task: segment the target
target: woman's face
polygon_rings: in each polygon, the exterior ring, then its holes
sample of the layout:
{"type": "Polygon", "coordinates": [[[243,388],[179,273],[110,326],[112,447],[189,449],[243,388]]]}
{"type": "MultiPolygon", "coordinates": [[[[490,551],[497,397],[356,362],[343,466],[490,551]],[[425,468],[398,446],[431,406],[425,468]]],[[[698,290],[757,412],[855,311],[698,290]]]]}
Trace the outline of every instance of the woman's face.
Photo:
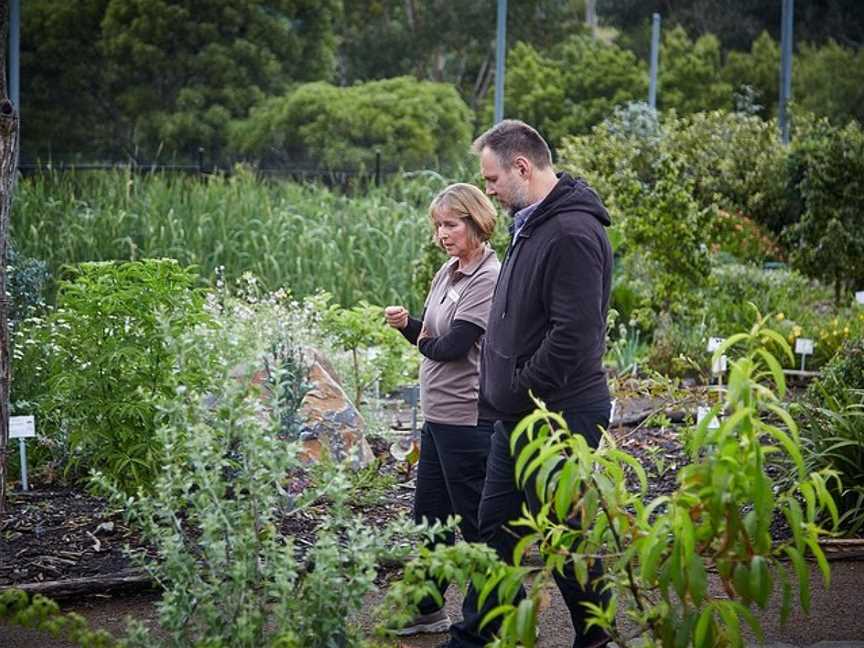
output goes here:
{"type": "Polygon", "coordinates": [[[439,208],[435,213],[434,219],[436,236],[449,256],[463,258],[467,257],[476,249],[477,245],[467,220],[453,214],[449,209],[439,208]]]}

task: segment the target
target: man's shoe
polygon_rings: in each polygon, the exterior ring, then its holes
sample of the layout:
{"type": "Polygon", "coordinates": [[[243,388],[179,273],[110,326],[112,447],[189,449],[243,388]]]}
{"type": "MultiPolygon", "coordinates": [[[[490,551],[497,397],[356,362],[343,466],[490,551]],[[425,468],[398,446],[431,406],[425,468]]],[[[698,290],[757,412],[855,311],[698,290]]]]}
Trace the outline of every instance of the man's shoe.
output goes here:
{"type": "Polygon", "coordinates": [[[398,636],[406,636],[424,633],[439,633],[446,632],[451,625],[451,621],[445,609],[443,607],[435,611],[425,614],[420,614],[414,617],[409,623],[402,627],[391,632],[398,636]]]}

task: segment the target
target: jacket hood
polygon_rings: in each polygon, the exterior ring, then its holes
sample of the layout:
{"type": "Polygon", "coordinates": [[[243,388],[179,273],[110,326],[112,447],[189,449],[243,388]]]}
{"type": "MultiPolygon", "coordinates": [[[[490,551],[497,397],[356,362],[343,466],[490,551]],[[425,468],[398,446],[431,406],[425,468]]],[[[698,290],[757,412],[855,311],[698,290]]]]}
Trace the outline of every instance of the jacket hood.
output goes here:
{"type": "Polygon", "coordinates": [[[526,229],[532,228],[562,212],[570,212],[577,211],[589,214],[606,227],[611,226],[611,219],[608,212],[596,192],[582,178],[575,178],[564,172],[557,173],[559,181],[550,193],[541,203],[526,224],[526,229]]]}

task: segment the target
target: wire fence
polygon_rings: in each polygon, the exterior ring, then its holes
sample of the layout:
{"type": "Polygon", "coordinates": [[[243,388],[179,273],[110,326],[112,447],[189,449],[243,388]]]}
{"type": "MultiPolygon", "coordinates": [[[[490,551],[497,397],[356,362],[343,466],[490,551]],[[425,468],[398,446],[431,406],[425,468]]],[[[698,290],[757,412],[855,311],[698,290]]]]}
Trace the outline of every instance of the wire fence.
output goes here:
{"type": "MultiPolygon", "coordinates": [[[[403,171],[403,167],[391,164],[383,165],[381,153],[376,153],[372,168],[326,168],[307,163],[276,165],[254,166],[254,171],[261,176],[287,179],[298,182],[316,182],[332,187],[346,187],[358,184],[363,185],[373,183],[378,187],[387,177],[403,171]]],[[[202,158],[195,164],[181,164],[146,162],[131,160],[112,162],[83,162],[75,161],[23,162],[18,165],[19,171],[24,177],[46,173],[67,172],[122,170],[137,174],[160,173],[174,173],[207,176],[215,175],[230,176],[236,171],[235,165],[206,163],[202,158]]]]}

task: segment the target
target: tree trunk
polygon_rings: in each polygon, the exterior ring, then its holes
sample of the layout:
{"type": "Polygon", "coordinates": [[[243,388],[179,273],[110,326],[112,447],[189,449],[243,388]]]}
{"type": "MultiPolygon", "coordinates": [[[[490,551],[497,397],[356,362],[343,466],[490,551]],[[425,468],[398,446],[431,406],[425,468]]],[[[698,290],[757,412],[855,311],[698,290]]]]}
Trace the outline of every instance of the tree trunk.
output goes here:
{"type": "Polygon", "coordinates": [[[10,347],[8,322],[9,302],[6,283],[7,243],[12,195],[17,172],[19,123],[16,109],[8,98],[6,71],[6,61],[8,22],[8,0],[0,0],[0,513],[6,510],[6,476],[9,423],[9,394],[11,378],[10,347]]]}

